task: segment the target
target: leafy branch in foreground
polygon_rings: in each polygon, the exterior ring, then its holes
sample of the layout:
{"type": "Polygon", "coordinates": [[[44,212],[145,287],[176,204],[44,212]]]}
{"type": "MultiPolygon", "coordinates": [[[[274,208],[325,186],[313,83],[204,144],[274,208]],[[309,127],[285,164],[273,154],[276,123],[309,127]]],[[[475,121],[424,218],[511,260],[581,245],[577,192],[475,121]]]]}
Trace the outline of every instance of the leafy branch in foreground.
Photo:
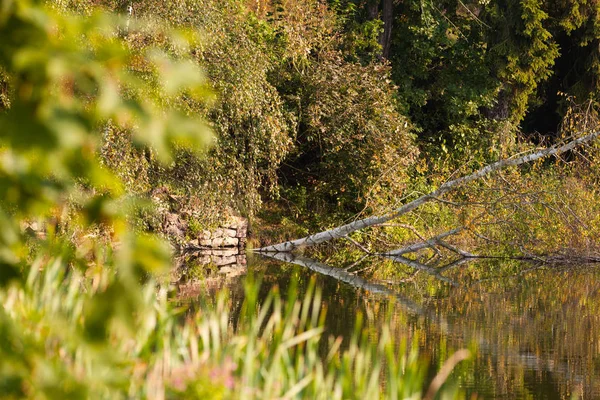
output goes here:
{"type": "MultiPolygon", "coordinates": [[[[212,136],[203,121],[167,105],[166,98],[181,95],[202,101],[206,98],[205,84],[199,66],[185,59],[185,48],[196,39],[194,33],[165,29],[163,34],[184,56],[177,58],[157,47],[134,53],[121,38],[124,26],[118,17],[98,12],[84,18],[65,12],[58,13],[28,1],[3,1],[0,10],[0,69],[4,71],[10,88],[10,107],[0,115],[0,218],[4,232],[0,241],[1,283],[19,276],[28,251],[18,225],[28,221],[38,221],[45,226],[51,238],[59,234],[101,226],[110,233],[112,242],[122,242],[123,269],[120,276],[133,278],[126,284],[137,286],[136,277],[152,270],[169,267],[168,256],[152,238],[134,238],[126,220],[130,203],[118,178],[101,164],[98,154],[104,126],[109,123],[131,133],[137,146],[150,148],[160,160],[169,162],[174,146],[186,146],[195,151],[204,149],[212,136]],[[162,254],[159,258],[131,260],[130,255],[136,252],[135,246],[146,248],[139,253],[162,254]],[[156,263],[160,258],[165,264],[156,263]]],[[[94,248],[93,239],[79,246],[76,260],[84,267],[94,255],[84,248],[94,248]]]]}

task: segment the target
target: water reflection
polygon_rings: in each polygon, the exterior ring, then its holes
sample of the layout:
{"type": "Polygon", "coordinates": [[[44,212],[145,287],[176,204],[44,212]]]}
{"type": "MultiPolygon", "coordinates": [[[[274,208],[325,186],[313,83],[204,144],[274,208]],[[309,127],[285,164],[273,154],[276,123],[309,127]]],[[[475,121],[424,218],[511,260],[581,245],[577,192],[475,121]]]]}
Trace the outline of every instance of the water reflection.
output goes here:
{"type": "Polygon", "coordinates": [[[600,277],[598,268],[576,267],[561,269],[554,267],[532,269],[525,265],[520,266],[528,272],[481,281],[472,279],[477,269],[489,267],[484,264],[465,271],[456,271],[456,278],[468,283],[465,287],[452,290],[447,297],[430,302],[428,306],[446,315],[449,323],[463,331],[464,337],[476,339],[480,345],[479,365],[486,368],[493,380],[494,393],[508,396],[513,392],[514,398],[521,398],[531,394],[534,398],[570,398],[573,393],[583,398],[600,398],[600,315],[597,308],[600,303],[600,277]]]}
{"type": "MultiPolygon", "coordinates": [[[[272,259],[256,258],[249,260],[249,270],[262,278],[262,297],[274,286],[279,286],[283,292],[293,281],[297,284],[300,297],[313,276],[323,293],[323,307],[327,307],[326,334],[344,337],[346,341],[354,329],[354,322],[359,312],[364,318],[364,327],[371,340],[377,341],[379,327],[386,321],[391,321],[392,334],[400,341],[417,341],[423,356],[431,363],[432,374],[451,353],[476,343],[478,351],[474,361],[458,368],[453,378],[459,380],[469,395],[476,393],[480,398],[515,399],[567,399],[576,394],[581,399],[600,398],[600,270],[596,267],[574,267],[566,268],[534,266],[515,261],[473,260],[450,263],[434,271],[421,268],[416,274],[408,268],[405,273],[408,278],[385,283],[376,280],[378,259],[370,272],[370,279],[306,258],[282,254],[272,259]]],[[[242,276],[224,283],[231,288],[232,309],[238,309],[243,301],[242,276]]],[[[207,289],[214,294],[219,285],[207,289]]]]}
{"type": "Polygon", "coordinates": [[[246,276],[248,270],[247,263],[247,257],[244,249],[236,248],[220,248],[215,249],[201,249],[187,252],[179,260],[171,279],[177,288],[179,302],[187,299],[192,299],[208,294],[212,297],[223,287],[227,287],[233,292],[238,292],[243,289],[242,278],[246,276]]]}

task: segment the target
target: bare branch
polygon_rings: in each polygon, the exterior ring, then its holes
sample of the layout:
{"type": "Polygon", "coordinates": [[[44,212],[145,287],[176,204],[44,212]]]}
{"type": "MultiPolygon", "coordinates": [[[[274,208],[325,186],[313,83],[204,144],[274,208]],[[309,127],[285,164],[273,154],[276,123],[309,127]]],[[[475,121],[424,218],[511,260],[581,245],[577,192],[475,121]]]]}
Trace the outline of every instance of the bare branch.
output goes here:
{"type": "Polygon", "coordinates": [[[369,255],[372,254],[369,250],[362,245],[351,238],[347,235],[343,237],[349,241],[357,247],[362,251],[369,255]]]}
{"type": "Polygon", "coordinates": [[[443,247],[466,258],[472,258],[476,257],[476,255],[458,248],[447,243],[447,242],[440,240],[438,240],[438,244],[443,247]]]}
{"type": "MultiPolygon", "coordinates": [[[[348,272],[350,272],[351,269],[358,265],[363,261],[371,255],[369,254],[364,254],[360,259],[348,266],[344,268],[343,269],[348,272]]],[[[365,268],[355,271],[352,271],[352,273],[356,273],[361,271],[365,269],[365,268]]]]}
{"type": "Polygon", "coordinates": [[[400,255],[413,252],[420,250],[424,248],[433,248],[437,244],[441,244],[441,239],[458,233],[464,229],[463,227],[460,227],[443,233],[431,238],[427,240],[423,239],[423,242],[416,243],[405,247],[400,249],[389,251],[391,252],[382,253],[382,255],[400,256],[400,255]]]}
{"type": "Polygon", "coordinates": [[[475,257],[463,257],[456,260],[442,267],[438,267],[438,272],[441,273],[461,265],[465,263],[470,262],[477,258],[480,258],[477,256],[473,256],[475,257]]]}
{"type": "Polygon", "coordinates": [[[456,282],[449,278],[442,276],[437,268],[432,267],[425,265],[413,260],[411,260],[401,256],[397,256],[383,255],[383,257],[387,258],[392,260],[406,265],[417,270],[423,271],[439,280],[447,283],[455,287],[459,286],[456,282]]]}

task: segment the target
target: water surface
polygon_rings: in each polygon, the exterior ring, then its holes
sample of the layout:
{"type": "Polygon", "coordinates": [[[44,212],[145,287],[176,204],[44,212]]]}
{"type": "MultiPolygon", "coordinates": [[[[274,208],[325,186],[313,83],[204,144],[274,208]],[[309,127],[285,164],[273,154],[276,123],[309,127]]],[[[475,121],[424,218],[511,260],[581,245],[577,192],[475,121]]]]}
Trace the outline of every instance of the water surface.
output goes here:
{"type": "MultiPolygon", "coordinates": [[[[383,283],[375,279],[377,268],[376,263],[367,276],[345,273],[341,269],[305,259],[293,260],[296,264],[255,256],[248,261],[248,271],[262,280],[261,296],[265,296],[270,288],[277,286],[283,291],[293,282],[297,283],[300,298],[313,278],[322,293],[323,306],[327,309],[326,334],[341,336],[347,341],[354,329],[356,317],[360,314],[370,339],[376,341],[383,323],[390,320],[392,332],[398,343],[404,340],[417,343],[422,357],[430,363],[432,375],[450,354],[461,348],[478,348],[474,360],[458,368],[453,379],[458,380],[469,397],[474,394],[483,399],[569,399],[575,396],[581,399],[600,399],[600,268],[595,266],[539,266],[511,261],[477,261],[461,264],[445,270],[415,270],[409,266],[399,266],[406,274],[405,278],[383,283]]],[[[243,276],[238,273],[234,277],[218,279],[209,290],[214,291],[223,286],[230,287],[233,319],[243,300],[243,276]]]]}

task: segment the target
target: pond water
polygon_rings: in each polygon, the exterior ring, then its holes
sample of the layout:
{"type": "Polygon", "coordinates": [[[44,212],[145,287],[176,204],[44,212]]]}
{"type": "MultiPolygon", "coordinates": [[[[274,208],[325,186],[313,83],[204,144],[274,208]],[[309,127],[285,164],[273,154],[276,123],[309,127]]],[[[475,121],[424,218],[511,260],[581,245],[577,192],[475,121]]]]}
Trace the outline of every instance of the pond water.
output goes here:
{"type": "MultiPolygon", "coordinates": [[[[405,340],[418,346],[420,354],[429,363],[431,376],[453,352],[462,348],[476,349],[474,358],[459,367],[451,378],[457,381],[469,397],[475,394],[483,399],[569,399],[575,396],[580,399],[600,399],[600,266],[539,266],[513,261],[486,260],[464,263],[445,270],[414,270],[404,264],[405,277],[383,283],[374,279],[377,259],[367,279],[321,263],[302,258],[290,259],[286,262],[255,256],[248,258],[247,270],[262,281],[261,295],[265,296],[270,288],[277,286],[284,292],[294,280],[301,296],[313,278],[322,292],[322,301],[327,309],[326,334],[341,336],[347,341],[354,329],[356,318],[361,313],[370,340],[377,341],[379,329],[385,321],[390,321],[392,332],[398,342],[405,340]]],[[[238,273],[233,276],[214,281],[210,291],[226,286],[230,288],[233,316],[243,301],[243,280],[246,275],[238,273]]]]}

